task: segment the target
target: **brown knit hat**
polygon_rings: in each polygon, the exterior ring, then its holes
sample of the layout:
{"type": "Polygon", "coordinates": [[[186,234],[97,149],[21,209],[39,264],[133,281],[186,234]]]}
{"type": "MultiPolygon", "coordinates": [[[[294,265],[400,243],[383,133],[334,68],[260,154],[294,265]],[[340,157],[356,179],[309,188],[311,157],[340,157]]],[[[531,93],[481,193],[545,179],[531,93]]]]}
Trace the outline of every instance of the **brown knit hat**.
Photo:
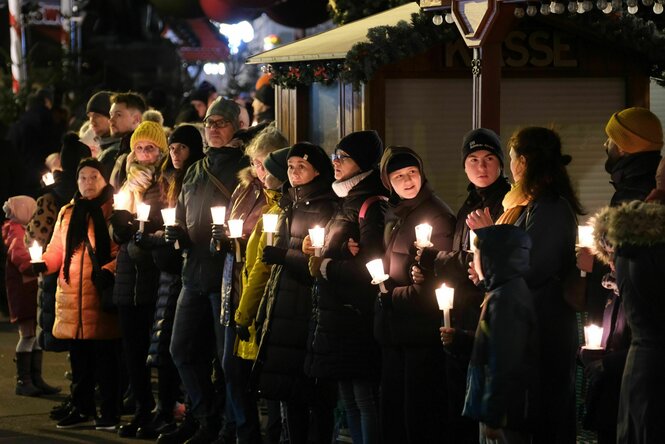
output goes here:
{"type": "Polygon", "coordinates": [[[155,122],[151,121],[144,121],[134,131],[130,140],[130,146],[133,151],[136,143],[140,141],[148,141],[160,149],[163,155],[168,152],[168,145],[165,133],[162,126],[155,122]]]}
{"type": "Polygon", "coordinates": [[[612,139],[622,151],[631,154],[639,152],[654,151],[659,151],[663,145],[663,133],[661,123],[657,116],[647,109],[638,107],[632,107],[613,114],[607,124],[605,129],[608,137],[612,139]]]}

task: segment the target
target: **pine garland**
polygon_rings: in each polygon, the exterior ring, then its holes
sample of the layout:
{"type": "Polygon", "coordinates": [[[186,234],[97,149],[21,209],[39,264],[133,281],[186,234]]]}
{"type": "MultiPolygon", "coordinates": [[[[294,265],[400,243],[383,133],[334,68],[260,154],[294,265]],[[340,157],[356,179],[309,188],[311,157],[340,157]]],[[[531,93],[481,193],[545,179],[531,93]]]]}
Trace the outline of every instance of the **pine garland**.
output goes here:
{"type": "Polygon", "coordinates": [[[411,2],[413,0],[329,0],[329,7],[333,22],[339,25],[343,25],[362,18],[411,2]]]}

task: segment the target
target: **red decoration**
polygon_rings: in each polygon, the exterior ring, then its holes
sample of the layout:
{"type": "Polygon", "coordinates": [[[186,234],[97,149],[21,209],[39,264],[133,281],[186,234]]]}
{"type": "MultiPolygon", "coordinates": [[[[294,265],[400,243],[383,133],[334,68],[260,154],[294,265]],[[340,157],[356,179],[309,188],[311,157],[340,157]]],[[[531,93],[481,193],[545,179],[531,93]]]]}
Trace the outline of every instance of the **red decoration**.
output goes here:
{"type": "Polygon", "coordinates": [[[251,9],[244,7],[246,2],[238,0],[199,0],[201,8],[209,19],[217,22],[226,23],[237,23],[244,20],[252,21],[260,15],[261,11],[257,9],[251,9]],[[243,7],[234,6],[241,3],[243,7]]]}
{"type": "Polygon", "coordinates": [[[315,26],[324,22],[330,19],[328,11],[328,0],[286,0],[268,9],[266,14],[274,21],[285,26],[297,28],[307,28],[315,26]]]}

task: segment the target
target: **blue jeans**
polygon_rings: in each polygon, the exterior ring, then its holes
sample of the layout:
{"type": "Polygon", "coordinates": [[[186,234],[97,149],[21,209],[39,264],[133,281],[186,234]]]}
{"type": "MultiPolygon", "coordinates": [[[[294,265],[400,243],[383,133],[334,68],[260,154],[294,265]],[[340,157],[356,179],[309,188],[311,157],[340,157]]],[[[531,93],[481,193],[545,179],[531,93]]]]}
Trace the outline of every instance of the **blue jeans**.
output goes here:
{"type": "Polygon", "coordinates": [[[200,419],[216,415],[214,397],[214,387],[211,379],[213,353],[222,362],[224,347],[224,327],[219,323],[220,309],[220,291],[205,293],[197,291],[193,291],[183,287],[178,298],[174,321],[170,351],[186,392],[190,399],[192,412],[195,418],[200,419]]]}
{"type": "Polygon", "coordinates": [[[353,442],[356,444],[374,444],[379,442],[378,409],[377,410],[378,384],[369,380],[354,380],[339,381],[339,393],[346,412],[347,420],[353,442]]]}

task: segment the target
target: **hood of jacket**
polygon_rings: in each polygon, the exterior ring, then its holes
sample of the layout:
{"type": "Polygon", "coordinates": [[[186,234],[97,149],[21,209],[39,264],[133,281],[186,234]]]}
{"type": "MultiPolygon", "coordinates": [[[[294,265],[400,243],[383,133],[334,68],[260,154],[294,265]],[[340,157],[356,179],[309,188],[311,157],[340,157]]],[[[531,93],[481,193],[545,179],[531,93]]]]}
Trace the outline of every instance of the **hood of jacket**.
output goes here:
{"type": "Polygon", "coordinates": [[[504,224],[502,225],[494,225],[476,230],[478,246],[480,250],[482,270],[484,275],[484,284],[487,291],[491,291],[509,280],[524,276],[529,269],[530,259],[531,239],[525,231],[513,225],[504,224]]]}
{"type": "Polygon", "coordinates": [[[416,152],[410,148],[401,146],[390,146],[384,153],[381,159],[379,167],[381,180],[384,186],[390,193],[390,200],[394,202],[399,199],[391,185],[387,168],[392,158],[398,155],[405,154],[413,156],[418,161],[421,178],[421,183],[424,185],[426,181],[423,162],[421,157],[416,152]]]}

